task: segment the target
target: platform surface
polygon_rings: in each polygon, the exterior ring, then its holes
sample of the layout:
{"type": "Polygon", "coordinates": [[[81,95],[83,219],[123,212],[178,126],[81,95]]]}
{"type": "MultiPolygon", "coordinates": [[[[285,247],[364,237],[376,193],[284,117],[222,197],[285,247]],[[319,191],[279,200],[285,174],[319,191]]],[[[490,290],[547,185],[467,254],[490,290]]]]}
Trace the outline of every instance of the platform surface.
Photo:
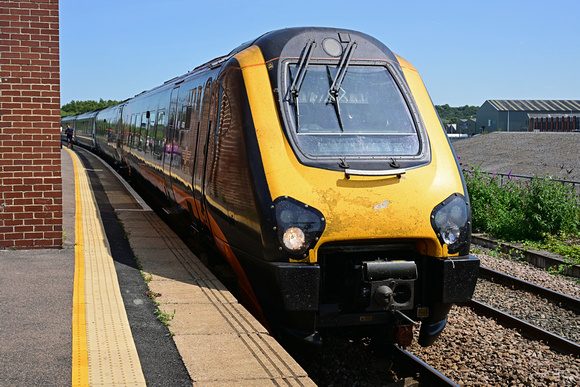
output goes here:
{"type": "Polygon", "coordinates": [[[204,386],[243,385],[253,386],[286,385],[314,386],[305,372],[212,274],[173,232],[115,172],[93,155],[81,149],[62,150],[65,245],[59,250],[0,251],[0,313],[4,320],[0,327],[0,385],[12,385],[171,386],[189,385],[204,386]],[[163,325],[155,316],[161,313],[169,320],[169,327],[163,325]]]}

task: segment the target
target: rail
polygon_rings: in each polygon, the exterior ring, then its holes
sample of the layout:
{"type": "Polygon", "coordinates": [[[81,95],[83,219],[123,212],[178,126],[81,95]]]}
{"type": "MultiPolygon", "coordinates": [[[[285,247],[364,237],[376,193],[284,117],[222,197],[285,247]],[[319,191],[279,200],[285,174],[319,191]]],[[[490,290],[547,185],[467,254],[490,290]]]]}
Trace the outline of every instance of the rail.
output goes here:
{"type": "MultiPolygon", "coordinates": [[[[506,327],[518,329],[522,335],[533,340],[540,340],[544,342],[554,350],[564,354],[570,354],[576,356],[580,356],[580,344],[574,342],[522,320],[502,311],[480,302],[473,299],[465,305],[470,307],[475,311],[479,313],[496,319],[502,325],[506,327]]],[[[539,295],[559,305],[564,308],[578,312],[580,305],[580,300],[551,290],[518,278],[484,267],[480,267],[480,277],[487,279],[493,282],[534,293],[539,295]]]]}
{"type": "Polygon", "coordinates": [[[393,367],[400,371],[410,374],[423,386],[459,386],[457,384],[435,369],[408,351],[397,346],[398,345],[393,345],[390,349],[395,355],[393,359],[393,367]]]}
{"type": "Polygon", "coordinates": [[[563,307],[580,314],[580,299],[575,298],[529,282],[482,266],[480,269],[480,277],[484,278],[496,283],[534,293],[563,307]]]}
{"type": "Polygon", "coordinates": [[[540,328],[485,304],[472,299],[472,300],[465,305],[479,313],[497,320],[499,324],[509,328],[513,328],[519,330],[522,335],[533,340],[542,341],[555,351],[568,355],[580,356],[580,345],[557,335],[540,328]]]}

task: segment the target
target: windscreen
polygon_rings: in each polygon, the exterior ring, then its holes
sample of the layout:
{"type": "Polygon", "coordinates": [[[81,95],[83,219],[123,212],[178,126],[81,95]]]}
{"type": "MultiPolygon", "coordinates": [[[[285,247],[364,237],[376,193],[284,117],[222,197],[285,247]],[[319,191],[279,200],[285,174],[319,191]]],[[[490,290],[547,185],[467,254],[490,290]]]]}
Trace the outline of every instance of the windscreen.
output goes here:
{"type": "MultiPolygon", "coordinates": [[[[341,76],[337,77],[337,65],[309,64],[305,70],[304,78],[299,87],[289,92],[291,102],[286,105],[291,111],[289,115],[297,146],[306,155],[312,157],[337,156],[343,157],[350,156],[360,157],[411,156],[420,154],[420,145],[418,133],[407,104],[401,92],[387,68],[382,66],[349,66],[341,76]],[[341,85],[332,89],[338,77],[341,85]]],[[[287,73],[288,90],[293,83],[298,70],[298,64],[291,64],[287,73]]]]}

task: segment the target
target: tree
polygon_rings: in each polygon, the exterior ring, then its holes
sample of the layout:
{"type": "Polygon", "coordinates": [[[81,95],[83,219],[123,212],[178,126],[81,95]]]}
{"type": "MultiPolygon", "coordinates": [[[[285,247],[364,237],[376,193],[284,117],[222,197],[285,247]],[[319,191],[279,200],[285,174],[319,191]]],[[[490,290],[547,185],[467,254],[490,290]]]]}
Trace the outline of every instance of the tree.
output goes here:
{"type": "Polygon", "coordinates": [[[447,104],[444,105],[436,105],[435,107],[438,113],[440,118],[444,125],[451,124],[455,124],[460,119],[467,119],[475,117],[479,106],[470,106],[466,105],[462,107],[451,107],[447,104]]]}
{"type": "Polygon", "coordinates": [[[101,98],[98,102],[93,100],[81,101],[76,101],[72,100],[70,103],[66,104],[61,107],[61,117],[78,114],[86,112],[93,111],[105,108],[111,106],[121,103],[119,101],[111,100],[106,101],[101,98]]]}

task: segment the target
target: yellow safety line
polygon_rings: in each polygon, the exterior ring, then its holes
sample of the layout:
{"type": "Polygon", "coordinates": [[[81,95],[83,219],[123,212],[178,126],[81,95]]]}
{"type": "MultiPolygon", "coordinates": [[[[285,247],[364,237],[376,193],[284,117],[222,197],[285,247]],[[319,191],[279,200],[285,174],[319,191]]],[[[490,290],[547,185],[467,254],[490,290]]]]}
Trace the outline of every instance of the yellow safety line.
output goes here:
{"type": "Polygon", "coordinates": [[[146,385],[139,358],[131,332],[118,281],[113,259],[88,178],[83,172],[77,154],[68,150],[71,155],[75,172],[75,194],[76,204],[75,227],[75,279],[73,299],[73,351],[72,386],[104,386],[108,385],[137,387],[146,385]]]}
{"type": "Polygon", "coordinates": [[[72,152],[67,149],[72,158],[74,170],[75,182],[75,201],[76,205],[75,212],[75,265],[74,282],[73,305],[72,348],[72,386],[89,386],[88,358],[87,341],[84,281],[84,252],[82,220],[82,206],[80,195],[79,179],[77,173],[77,165],[72,152]]]}

